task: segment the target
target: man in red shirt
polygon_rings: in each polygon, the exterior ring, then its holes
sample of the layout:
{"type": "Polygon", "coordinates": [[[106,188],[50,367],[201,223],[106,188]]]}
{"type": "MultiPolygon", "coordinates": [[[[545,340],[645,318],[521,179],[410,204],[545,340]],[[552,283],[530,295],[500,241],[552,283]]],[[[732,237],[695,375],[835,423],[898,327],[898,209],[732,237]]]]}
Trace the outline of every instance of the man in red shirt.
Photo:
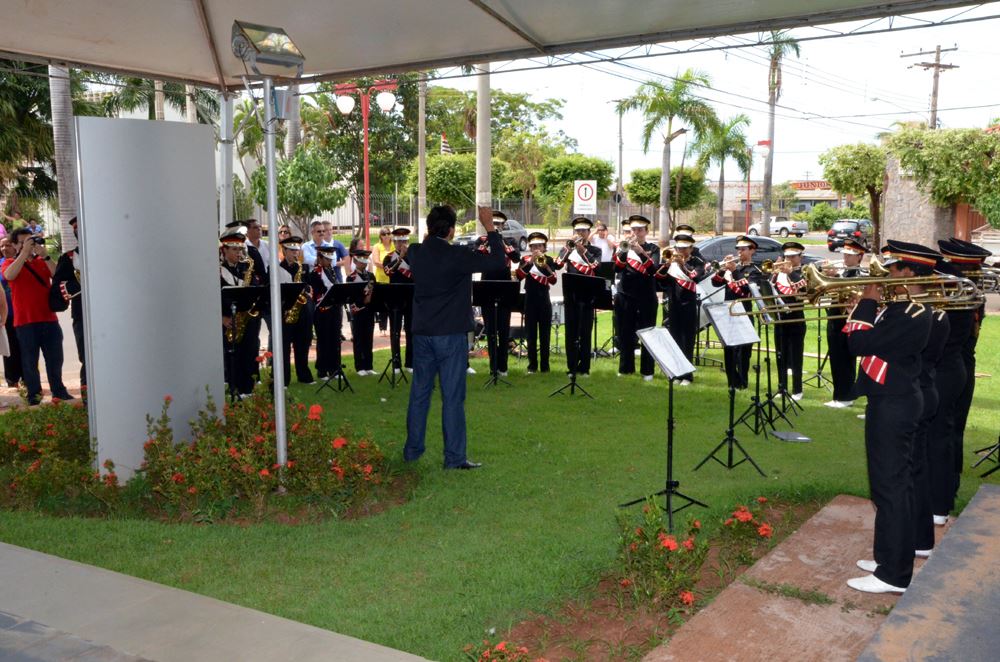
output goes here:
{"type": "Polygon", "coordinates": [[[4,265],[3,274],[10,285],[14,311],[14,327],[21,346],[23,379],[26,385],[29,404],[38,404],[41,400],[41,386],[38,365],[39,352],[44,356],[48,381],[53,397],[65,400],[72,399],[62,382],[63,346],[63,335],[55,313],[51,309],[48,301],[52,275],[55,270],[55,264],[46,252],[43,238],[34,235],[26,228],[20,228],[11,233],[11,241],[17,252],[17,257],[4,265]]]}

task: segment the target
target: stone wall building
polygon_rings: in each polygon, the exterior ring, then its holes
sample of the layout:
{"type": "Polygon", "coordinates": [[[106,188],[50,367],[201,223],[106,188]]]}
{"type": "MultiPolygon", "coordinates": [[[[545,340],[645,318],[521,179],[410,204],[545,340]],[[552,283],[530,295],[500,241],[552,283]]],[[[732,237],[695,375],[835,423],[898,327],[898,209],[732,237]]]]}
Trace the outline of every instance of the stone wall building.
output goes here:
{"type": "Polygon", "coordinates": [[[882,241],[889,238],[918,243],[936,249],[938,239],[946,239],[953,235],[955,220],[955,206],[940,207],[933,204],[927,195],[920,190],[913,179],[901,173],[898,160],[890,156],[887,165],[882,224],[882,241]]]}

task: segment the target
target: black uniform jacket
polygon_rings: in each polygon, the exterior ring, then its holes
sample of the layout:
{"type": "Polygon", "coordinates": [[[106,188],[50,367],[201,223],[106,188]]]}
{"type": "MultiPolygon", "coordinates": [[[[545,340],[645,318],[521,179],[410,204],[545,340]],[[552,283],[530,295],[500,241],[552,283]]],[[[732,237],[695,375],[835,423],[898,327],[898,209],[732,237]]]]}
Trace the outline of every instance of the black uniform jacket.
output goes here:
{"type": "Polygon", "coordinates": [[[904,301],[891,303],[886,306],[882,313],[878,313],[878,302],[870,299],[861,299],[848,321],[847,327],[849,348],[852,354],[862,357],[855,392],[857,396],[904,395],[913,393],[918,389],[921,370],[921,355],[930,335],[932,323],[932,311],[923,305],[904,301]]]}

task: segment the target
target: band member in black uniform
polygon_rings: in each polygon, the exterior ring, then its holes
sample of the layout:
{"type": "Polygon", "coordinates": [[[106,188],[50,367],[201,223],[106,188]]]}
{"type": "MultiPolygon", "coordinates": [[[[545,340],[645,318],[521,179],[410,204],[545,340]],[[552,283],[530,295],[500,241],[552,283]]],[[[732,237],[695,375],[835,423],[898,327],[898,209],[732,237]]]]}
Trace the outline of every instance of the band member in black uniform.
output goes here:
{"type": "Polygon", "coordinates": [[[371,376],[377,374],[373,369],[373,339],[375,323],[375,307],[370,303],[376,276],[368,269],[370,251],[362,249],[353,249],[351,253],[355,267],[354,272],[348,276],[348,282],[365,282],[369,284],[367,288],[363,307],[351,303],[352,323],[352,334],[355,370],[359,376],[371,376]]]}
{"type": "Polygon", "coordinates": [[[555,261],[546,255],[547,236],[540,232],[533,232],[528,236],[529,254],[523,256],[516,270],[517,279],[525,281],[525,292],[524,315],[527,329],[528,373],[533,374],[539,370],[539,353],[541,358],[540,368],[542,373],[548,373],[550,369],[549,363],[552,310],[549,289],[557,281],[555,261]]]}
{"type": "MultiPolygon", "coordinates": [[[[614,257],[616,269],[622,275],[615,303],[615,314],[617,318],[620,344],[619,365],[619,375],[632,374],[636,371],[634,351],[637,341],[637,330],[655,325],[657,303],[655,274],[659,263],[660,251],[656,244],[645,241],[650,221],[641,215],[629,216],[629,225],[632,231],[632,240],[621,242],[614,257]]],[[[641,349],[640,371],[645,381],[653,381],[654,361],[644,345],[641,349]]]]}
{"type": "MultiPolygon", "coordinates": [[[[721,263],[719,268],[712,276],[712,285],[725,286],[725,301],[751,297],[751,292],[748,286],[750,282],[759,283],[767,278],[751,260],[758,246],[752,238],[742,235],[737,238],[736,246],[737,257],[727,256],[721,263]]],[[[733,347],[724,347],[724,361],[728,386],[737,389],[744,389],[748,387],[748,379],[751,356],[751,346],[744,345],[733,347]]],[[[743,302],[743,306],[748,312],[751,306],[750,302],[743,302]]]]}
{"type": "MultiPolygon", "coordinates": [[[[936,525],[944,525],[954,505],[963,466],[964,430],[974,387],[975,351],[982,310],[953,310],[947,312],[950,328],[943,354],[937,368],[935,381],[939,398],[938,407],[932,423],[929,439],[933,518],[936,525]]],[[[940,240],[938,244],[946,262],[940,266],[941,270],[962,277],[969,271],[980,269],[989,252],[977,246],[956,239],[940,240]]]]}
{"type": "MultiPolygon", "coordinates": [[[[259,311],[256,317],[249,311],[237,312],[234,320],[230,309],[223,300],[222,309],[223,336],[226,358],[224,365],[225,379],[229,391],[245,397],[252,393],[254,386],[254,370],[256,363],[258,339],[251,334],[255,323],[259,333],[259,311]]],[[[227,229],[220,237],[222,258],[220,262],[220,287],[239,287],[261,285],[261,277],[254,272],[252,261],[243,257],[243,245],[245,241],[245,230],[241,227],[227,229]]]]}
{"type": "MultiPolygon", "coordinates": [[[[685,224],[678,224],[674,230],[674,235],[686,235],[692,238],[694,242],[695,229],[691,225],[685,224]]],[[[703,265],[707,265],[707,262],[696,245],[692,244],[690,251],[690,257],[700,260],[703,265]]]]}
{"type": "MultiPolygon", "coordinates": [[[[579,375],[590,375],[592,336],[590,331],[594,323],[594,308],[586,307],[580,312],[575,296],[564,292],[567,371],[579,375]],[[578,337],[579,333],[579,356],[574,340],[578,337]]],[[[579,217],[572,220],[574,238],[561,250],[555,261],[556,270],[565,268],[566,273],[594,276],[601,259],[601,249],[589,243],[593,222],[583,217],[579,217]]]]}
{"type": "Polygon", "coordinates": [[[333,305],[319,306],[320,302],[337,281],[337,277],[334,265],[336,261],[336,249],[332,246],[318,246],[316,263],[313,269],[307,276],[306,281],[311,289],[314,305],[313,320],[316,338],[316,360],[315,364],[317,376],[321,379],[326,379],[335,375],[342,370],[341,334],[343,319],[343,305],[333,305]]]}
{"type": "MultiPolygon", "coordinates": [[[[393,230],[392,234],[394,245],[394,251],[386,256],[383,262],[383,269],[390,279],[390,283],[399,284],[413,284],[413,278],[410,266],[406,258],[410,242],[411,230],[405,226],[393,230]]],[[[411,333],[412,299],[408,299],[401,312],[399,321],[393,319],[390,311],[390,333],[393,355],[398,356],[403,355],[403,367],[412,374],[412,338],[411,333]],[[400,342],[401,333],[405,335],[405,348],[401,353],[400,342]],[[396,327],[401,323],[402,329],[396,327]]],[[[394,370],[400,370],[400,366],[393,366],[394,370]]]]}
{"type": "MultiPolygon", "coordinates": [[[[492,307],[483,307],[482,315],[488,340],[488,348],[491,364],[496,366],[499,376],[506,377],[508,369],[509,343],[511,311],[510,307],[501,304],[495,311],[492,307]],[[495,336],[497,345],[493,345],[495,336]]],[[[512,240],[504,237],[505,266],[499,269],[482,273],[482,280],[513,280],[512,269],[520,260],[520,254],[512,240]]],[[[485,254],[491,253],[488,238],[484,235],[478,238],[475,244],[475,249],[485,254]]],[[[501,211],[493,211],[495,226],[502,234],[507,217],[501,211]]]]}
{"type": "MultiPolygon", "coordinates": [[[[313,384],[314,382],[308,359],[309,348],[312,342],[312,313],[313,303],[307,287],[284,316],[282,330],[284,373],[284,386],[289,386],[291,377],[291,351],[294,346],[296,378],[301,384],[313,384]]],[[[284,257],[280,263],[279,283],[291,283],[306,282],[306,269],[301,261],[302,238],[292,235],[280,242],[284,257]]]]}
{"type": "MultiPolygon", "coordinates": [[[[779,392],[788,392],[788,372],[792,373],[791,398],[797,401],[803,399],[802,378],[804,343],[806,328],[804,311],[799,310],[779,314],[783,324],[775,324],[774,331],[777,354],[779,392]]],[[[804,245],[793,241],[782,244],[783,262],[775,266],[772,278],[776,291],[787,304],[794,305],[800,302],[799,292],[805,289],[807,284],[802,274],[801,263],[804,245]]]]}
{"type": "MultiPolygon", "coordinates": [[[[699,317],[697,282],[705,278],[706,262],[699,256],[694,255],[694,240],[690,234],[675,234],[672,252],[668,255],[668,249],[661,252],[661,264],[655,276],[664,284],[670,312],[667,321],[667,327],[688,361],[693,361],[695,343],[697,338],[699,317]]],[[[677,383],[681,385],[689,385],[694,379],[693,373],[681,377],[677,383]]]]}
{"type": "MultiPolygon", "coordinates": [[[[918,419],[914,414],[923,408],[920,388],[921,354],[931,333],[931,309],[905,300],[888,303],[880,314],[879,307],[883,294],[880,285],[869,284],[848,320],[849,346],[852,353],[861,357],[859,374],[855,389],[856,396],[867,396],[865,439],[871,497],[876,510],[873,551],[875,560],[859,560],[857,566],[872,574],[848,580],[848,586],[869,593],[903,592],[912,578],[915,547],[911,509],[912,491],[911,460],[918,419]]],[[[912,277],[933,267],[936,261],[933,251],[918,245],[889,240],[889,257],[885,262],[892,278],[912,277]]]]}
{"type": "MultiPolygon", "coordinates": [[[[79,246],[62,254],[59,259],[52,277],[49,301],[51,309],[55,312],[63,311],[70,306],[73,332],[78,356],[81,366],[80,373],[81,385],[85,387],[87,383],[85,367],[84,326],[82,311],[82,288],[80,280],[81,266],[80,250],[79,246]]],[[[78,242],[77,217],[73,217],[69,223],[78,242]]],[[[13,318],[13,312],[8,313],[13,318]]]]}
{"type": "MultiPolygon", "coordinates": [[[[844,331],[846,325],[844,319],[828,319],[826,327],[826,336],[833,386],[833,399],[823,404],[832,408],[845,408],[853,404],[852,391],[856,376],[856,358],[850,352],[847,345],[847,335],[844,331]]],[[[847,239],[842,250],[843,267],[838,270],[828,270],[826,275],[848,278],[860,277],[861,273],[861,264],[866,250],[864,246],[852,239],[847,239]]],[[[831,317],[846,314],[846,307],[832,307],[827,311],[831,317]]]]}

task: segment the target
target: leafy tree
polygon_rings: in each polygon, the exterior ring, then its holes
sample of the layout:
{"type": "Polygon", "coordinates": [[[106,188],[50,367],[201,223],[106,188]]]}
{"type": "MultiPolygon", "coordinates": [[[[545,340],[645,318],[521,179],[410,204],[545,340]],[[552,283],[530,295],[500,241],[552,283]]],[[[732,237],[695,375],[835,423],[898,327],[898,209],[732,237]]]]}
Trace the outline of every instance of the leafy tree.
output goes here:
{"type": "MultiPolygon", "coordinates": [[[[674,193],[671,197],[671,208],[675,210],[690,209],[699,204],[706,190],[704,171],[696,167],[688,167],[678,166],[671,169],[671,179],[674,185],[674,193]]],[[[633,170],[630,174],[630,183],[625,186],[629,200],[640,205],[657,204],[660,198],[660,184],[662,172],[660,168],[633,170]]]]}
{"type": "Polygon", "coordinates": [[[721,236],[723,229],[723,219],[725,172],[725,164],[728,159],[735,161],[740,171],[745,175],[749,172],[751,164],[750,150],[744,130],[750,123],[750,119],[744,113],[724,121],[714,121],[703,131],[692,145],[691,150],[698,153],[698,164],[701,169],[705,169],[714,162],[719,166],[719,178],[715,234],[721,236]]]}
{"type": "MultiPolygon", "coordinates": [[[[87,78],[90,82],[109,86],[110,91],[104,94],[101,103],[103,114],[109,117],[146,107],[149,120],[155,120],[155,108],[156,83],[151,79],[100,73],[90,73],[87,78]]],[[[199,123],[209,123],[218,117],[219,107],[217,94],[209,90],[195,87],[195,105],[198,110],[199,123]]],[[[183,83],[163,82],[164,103],[181,112],[186,111],[187,99],[187,92],[183,83]]]]}
{"type": "Polygon", "coordinates": [[[595,157],[591,157],[580,154],[568,154],[546,160],[537,174],[538,188],[542,194],[553,199],[560,199],[565,197],[568,192],[572,196],[573,181],[578,180],[597,180],[597,195],[599,199],[608,198],[608,192],[613,180],[614,167],[611,162],[595,157]]]}
{"type": "Polygon", "coordinates": [[[643,148],[647,153],[654,134],[662,129],[663,149],[661,172],[661,190],[659,206],[661,236],[668,235],[672,226],[668,209],[670,197],[670,168],[671,142],[678,136],[686,132],[686,128],[673,129],[675,120],[692,125],[697,137],[716,115],[708,103],[694,95],[694,89],[711,85],[707,74],[689,69],[674,78],[669,86],[656,81],[643,83],[634,95],[620,102],[618,106],[619,113],[638,110],[643,114],[643,148]]]}
{"type": "MultiPolygon", "coordinates": [[[[305,236],[306,227],[312,218],[324,212],[337,209],[346,202],[347,191],[339,186],[343,179],[328,163],[320,153],[301,145],[292,159],[277,160],[277,187],[279,212],[284,221],[294,225],[301,236],[305,236]]],[[[258,204],[263,206],[267,205],[267,185],[265,168],[258,168],[251,177],[251,189],[258,204]]]]}
{"type": "Polygon", "coordinates": [[[493,153],[509,166],[509,187],[513,193],[518,194],[530,204],[525,205],[529,215],[523,220],[527,225],[533,221],[530,216],[533,205],[529,203],[534,197],[538,185],[537,174],[546,160],[565,154],[565,146],[542,129],[532,130],[514,127],[505,132],[500,142],[494,144],[493,153]]]}
{"type": "Polygon", "coordinates": [[[773,164],[775,152],[775,108],[782,92],[782,61],[789,55],[794,54],[797,58],[801,52],[798,42],[790,36],[787,30],[778,31],[772,30],[769,36],[770,45],[769,50],[768,97],[768,138],[770,149],[765,160],[765,170],[762,195],[762,204],[764,211],[762,225],[762,233],[768,237],[770,233],[769,225],[772,208],[772,182],[773,164]]]}
{"type": "MultiPolygon", "coordinates": [[[[426,167],[428,204],[447,204],[462,212],[475,207],[476,177],[476,158],[474,153],[464,154],[432,154],[427,157],[426,167]]],[[[491,161],[491,187],[495,196],[502,197],[506,194],[510,194],[509,169],[506,163],[494,157],[491,161]]],[[[418,164],[415,158],[410,165],[405,188],[411,195],[416,193],[418,164]]]]}
{"type": "Polygon", "coordinates": [[[873,224],[877,246],[882,244],[880,207],[884,190],[887,155],[884,147],[866,143],[858,143],[853,145],[843,145],[832,148],[820,155],[819,161],[823,168],[823,177],[830,182],[833,189],[843,194],[854,195],[868,194],[870,218],[873,224]]]}
{"type": "Polygon", "coordinates": [[[945,129],[931,130],[907,127],[889,138],[889,150],[899,158],[901,168],[907,170],[935,204],[944,206],[964,202],[976,207],[996,228],[1000,226],[1000,134],[987,132],[980,129],[945,129]]]}
{"type": "Polygon", "coordinates": [[[792,186],[790,182],[786,181],[777,185],[772,188],[772,200],[778,202],[778,209],[787,209],[790,203],[794,203],[797,199],[797,192],[792,186]]]}

